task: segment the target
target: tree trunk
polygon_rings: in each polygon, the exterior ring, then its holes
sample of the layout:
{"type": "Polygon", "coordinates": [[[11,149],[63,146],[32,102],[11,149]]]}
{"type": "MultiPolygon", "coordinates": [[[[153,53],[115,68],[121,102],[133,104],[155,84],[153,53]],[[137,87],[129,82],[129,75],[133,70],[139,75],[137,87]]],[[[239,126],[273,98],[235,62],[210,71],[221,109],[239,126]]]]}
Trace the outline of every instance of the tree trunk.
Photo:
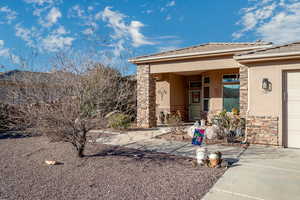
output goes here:
{"type": "Polygon", "coordinates": [[[83,155],[85,145],[81,145],[77,150],[78,155],[77,153],[78,157],[82,158],[83,156],[84,158],[84,153],[83,155]]]}
{"type": "Polygon", "coordinates": [[[80,138],[78,142],[77,143],[76,147],[78,155],[79,158],[84,157],[84,153],[83,155],[84,151],[86,142],[86,132],[85,130],[81,132],[83,134],[80,134],[80,138]]]}

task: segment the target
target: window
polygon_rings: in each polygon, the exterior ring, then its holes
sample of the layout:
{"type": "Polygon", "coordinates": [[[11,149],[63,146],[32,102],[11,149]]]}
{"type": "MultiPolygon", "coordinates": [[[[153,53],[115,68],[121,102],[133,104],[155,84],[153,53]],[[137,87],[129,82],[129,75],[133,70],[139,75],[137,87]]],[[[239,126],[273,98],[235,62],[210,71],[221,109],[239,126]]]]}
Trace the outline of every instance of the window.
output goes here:
{"type": "Polygon", "coordinates": [[[202,85],[201,81],[190,81],[189,84],[189,88],[201,88],[202,85]]]}
{"type": "Polygon", "coordinates": [[[203,110],[205,111],[209,111],[209,104],[210,92],[210,88],[208,87],[204,87],[204,93],[203,106],[203,110]]]}
{"type": "Polygon", "coordinates": [[[204,77],[204,83],[206,84],[210,83],[210,78],[208,77],[204,77]]]}
{"type": "Polygon", "coordinates": [[[229,75],[223,75],[223,83],[239,83],[239,74],[231,74],[229,75]]]}
{"type": "Polygon", "coordinates": [[[192,94],[192,103],[200,103],[200,92],[198,91],[193,91],[192,94]]]}
{"type": "Polygon", "coordinates": [[[204,98],[210,98],[210,94],[209,87],[204,87],[204,98]]]}
{"type": "Polygon", "coordinates": [[[229,112],[234,108],[238,109],[238,111],[240,107],[239,103],[240,93],[239,76],[238,74],[235,74],[231,75],[224,75],[223,78],[223,109],[224,109],[229,112]]]}

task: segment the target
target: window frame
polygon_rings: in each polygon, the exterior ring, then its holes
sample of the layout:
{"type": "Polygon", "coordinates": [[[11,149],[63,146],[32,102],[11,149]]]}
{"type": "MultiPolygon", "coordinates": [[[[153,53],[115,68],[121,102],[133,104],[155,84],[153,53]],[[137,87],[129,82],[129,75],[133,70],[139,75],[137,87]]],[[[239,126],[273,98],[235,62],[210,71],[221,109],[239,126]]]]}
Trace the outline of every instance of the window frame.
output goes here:
{"type": "MultiPolygon", "coordinates": [[[[227,85],[239,85],[239,91],[240,89],[240,74],[223,74],[222,77],[222,109],[225,110],[224,103],[224,86],[227,85]],[[235,81],[233,81],[229,82],[231,81],[226,82],[226,80],[224,83],[224,76],[225,76],[227,75],[231,76],[229,75],[236,76],[237,78],[237,80],[235,81]]],[[[239,101],[238,108],[236,109],[240,110],[240,90],[239,92],[239,101]]],[[[231,112],[231,109],[230,111],[226,110],[227,112],[231,112]]]]}

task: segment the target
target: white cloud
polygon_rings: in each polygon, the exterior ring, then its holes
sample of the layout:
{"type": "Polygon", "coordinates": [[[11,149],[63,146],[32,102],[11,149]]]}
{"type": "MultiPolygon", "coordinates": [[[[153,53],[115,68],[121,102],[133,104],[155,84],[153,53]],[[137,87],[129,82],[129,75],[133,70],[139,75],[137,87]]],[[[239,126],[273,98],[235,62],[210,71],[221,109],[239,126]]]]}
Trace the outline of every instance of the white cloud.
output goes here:
{"type": "Polygon", "coordinates": [[[55,7],[53,7],[49,12],[45,19],[46,20],[42,20],[40,21],[41,25],[46,26],[44,27],[49,27],[55,24],[58,20],[58,19],[62,17],[62,15],[59,9],[55,7]]]}
{"type": "Polygon", "coordinates": [[[5,20],[1,20],[0,23],[1,24],[11,24],[11,23],[15,18],[16,20],[17,14],[17,12],[12,10],[6,6],[2,7],[0,7],[0,14],[1,12],[4,16],[0,18],[2,18],[5,20]]]}
{"type": "Polygon", "coordinates": [[[280,13],[275,16],[268,22],[257,28],[257,33],[266,41],[272,41],[278,43],[290,42],[291,41],[300,40],[300,12],[294,14],[280,13]]]}
{"type": "Polygon", "coordinates": [[[69,9],[68,12],[68,17],[70,18],[74,18],[78,20],[78,24],[80,24],[80,26],[84,28],[81,32],[82,33],[86,35],[91,35],[95,33],[98,29],[99,26],[97,21],[101,19],[102,19],[102,12],[99,12],[95,14],[93,12],[89,12],[95,8],[92,6],[88,6],[87,10],[83,8],[78,5],[75,5],[69,9]]]}
{"type": "Polygon", "coordinates": [[[24,0],[26,3],[37,4],[41,6],[46,3],[52,4],[54,1],[52,0],[24,0]]]}
{"type": "Polygon", "coordinates": [[[60,26],[59,28],[53,31],[53,33],[59,35],[63,35],[69,33],[65,30],[64,26],[60,26]]]}
{"type": "Polygon", "coordinates": [[[31,47],[35,47],[34,43],[33,36],[34,31],[23,27],[22,28],[21,24],[16,24],[15,27],[15,31],[16,31],[15,35],[18,37],[19,37],[26,42],[27,46],[31,47]]]}
{"type": "Polygon", "coordinates": [[[41,41],[41,49],[48,52],[56,52],[65,48],[72,46],[72,44],[75,39],[75,38],[68,36],[64,36],[70,32],[66,31],[64,27],[62,26],[61,26],[55,30],[51,32],[51,34],[44,38],[40,38],[39,40],[41,41]]]}
{"type": "Polygon", "coordinates": [[[9,48],[5,48],[4,46],[5,42],[2,40],[0,40],[0,57],[3,57],[12,61],[12,63],[16,64],[20,64],[21,63],[21,59],[17,56],[12,53],[11,53],[9,48]]]}
{"type": "Polygon", "coordinates": [[[172,7],[176,5],[176,2],[175,1],[171,1],[165,5],[167,6],[165,7],[172,7]]]}
{"type": "Polygon", "coordinates": [[[114,46],[113,52],[114,56],[119,58],[120,57],[121,57],[122,52],[125,50],[124,45],[125,41],[121,39],[122,40],[119,40],[116,44],[112,45],[114,46]]]}
{"type": "Polygon", "coordinates": [[[149,9],[141,12],[143,13],[150,14],[154,12],[153,10],[149,9]]]}
{"type": "Polygon", "coordinates": [[[180,48],[177,46],[163,46],[158,48],[158,52],[161,52],[174,50],[180,48]]]}
{"type": "Polygon", "coordinates": [[[282,0],[270,1],[272,0],[254,1],[253,0],[249,2],[254,2],[254,4],[247,8],[242,8],[242,17],[238,24],[242,26],[242,29],[232,34],[233,38],[237,39],[243,37],[247,32],[251,32],[255,33],[258,38],[267,41],[271,41],[275,43],[289,42],[291,41],[300,40],[300,2],[293,0],[282,0]]]}
{"type": "Polygon", "coordinates": [[[16,32],[16,36],[22,38],[20,39],[24,40],[27,46],[37,49],[41,52],[55,52],[64,48],[67,48],[72,45],[72,44],[75,39],[75,38],[66,35],[70,33],[62,26],[60,26],[56,29],[51,32],[46,37],[42,37],[43,34],[39,30],[34,27],[30,29],[21,26],[21,24],[17,24],[15,27],[16,32]]]}
{"type": "Polygon", "coordinates": [[[102,16],[102,20],[103,20],[108,23],[108,26],[112,28],[114,30],[114,34],[110,36],[114,39],[118,39],[131,38],[133,47],[138,47],[142,45],[150,45],[155,44],[152,42],[147,40],[147,39],[140,31],[140,30],[144,25],[142,22],[138,21],[131,21],[131,23],[130,24],[126,24],[124,19],[127,17],[125,15],[121,13],[116,11],[116,12],[111,10],[111,7],[106,7],[102,13],[101,14],[101,15],[99,13],[95,16],[99,16],[97,17],[102,16]]]}
{"type": "Polygon", "coordinates": [[[4,48],[4,41],[2,40],[0,40],[0,56],[3,57],[9,57],[9,49],[8,48],[4,48]]]}
{"type": "Polygon", "coordinates": [[[84,17],[85,12],[84,11],[79,5],[74,5],[69,11],[69,16],[72,17],[77,17],[81,18],[84,17]]]}
{"type": "MultiPolygon", "coordinates": [[[[40,17],[42,14],[43,13],[54,7],[57,3],[58,4],[62,2],[62,0],[24,0],[25,3],[30,4],[32,5],[33,9],[33,15],[36,16],[40,17]]],[[[42,22],[42,19],[39,19],[40,22],[42,22]]]]}
{"type": "Polygon", "coordinates": [[[135,47],[138,47],[142,45],[153,45],[154,43],[150,41],[147,40],[144,35],[140,32],[140,28],[144,26],[145,25],[138,21],[132,21],[129,27],[128,26],[129,32],[130,33],[133,43],[131,44],[135,47]]]}
{"type": "MultiPolygon", "coordinates": [[[[101,16],[104,21],[108,22],[108,26],[112,28],[114,31],[114,35],[111,36],[114,38],[121,38],[127,35],[128,31],[128,27],[125,25],[124,18],[127,17],[123,14],[119,12],[115,12],[111,10],[111,7],[105,7],[105,8],[101,16]]],[[[98,13],[96,16],[98,15],[99,17],[98,13]]]]}
{"type": "Polygon", "coordinates": [[[172,19],[171,15],[167,15],[165,19],[167,20],[165,21],[168,21],[172,19]]]}
{"type": "Polygon", "coordinates": [[[47,51],[52,52],[56,52],[60,50],[66,48],[64,47],[69,47],[71,46],[74,39],[75,38],[70,37],[66,37],[53,34],[55,35],[50,35],[42,40],[42,48],[47,51]]]}
{"type": "Polygon", "coordinates": [[[82,31],[82,33],[86,35],[91,35],[95,32],[94,31],[92,28],[88,28],[82,31]]]}

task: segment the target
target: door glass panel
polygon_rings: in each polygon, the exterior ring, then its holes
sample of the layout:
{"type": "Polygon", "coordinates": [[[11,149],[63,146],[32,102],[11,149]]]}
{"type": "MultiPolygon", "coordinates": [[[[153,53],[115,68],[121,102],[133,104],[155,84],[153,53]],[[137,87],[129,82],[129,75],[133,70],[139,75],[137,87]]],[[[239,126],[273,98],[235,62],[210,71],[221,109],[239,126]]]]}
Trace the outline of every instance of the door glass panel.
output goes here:
{"type": "Polygon", "coordinates": [[[225,84],[227,85],[223,85],[223,109],[224,109],[229,112],[231,112],[233,108],[240,109],[239,101],[240,89],[240,85],[238,84],[225,84]]]}

